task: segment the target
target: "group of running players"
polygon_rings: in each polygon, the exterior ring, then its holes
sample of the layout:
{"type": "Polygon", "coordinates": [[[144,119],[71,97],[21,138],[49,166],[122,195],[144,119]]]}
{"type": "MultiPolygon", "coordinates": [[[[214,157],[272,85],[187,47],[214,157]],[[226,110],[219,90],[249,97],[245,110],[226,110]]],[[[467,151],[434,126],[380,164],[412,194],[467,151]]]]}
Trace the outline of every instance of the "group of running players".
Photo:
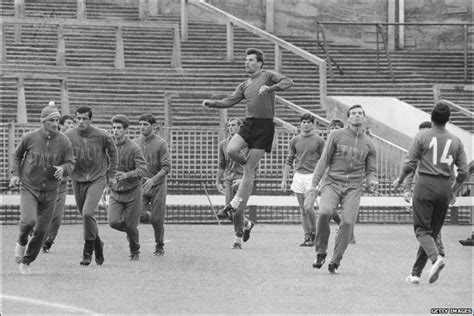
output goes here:
{"type": "MultiPolygon", "coordinates": [[[[130,248],[130,260],[137,260],[140,247],[137,225],[144,208],[150,208],[151,221],[155,231],[156,255],[164,254],[163,227],[166,199],[166,178],[170,165],[166,142],[154,133],[156,121],[152,115],[143,115],[139,120],[142,136],[133,142],[125,136],[130,123],[125,115],[117,115],[112,118],[113,137],[106,132],[91,125],[92,109],[83,106],[76,111],[77,127],[63,133],[57,133],[59,111],[47,106],[41,113],[42,127],[23,136],[14,156],[13,176],[9,185],[18,185],[21,177],[21,210],[20,233],[14,252],[22,274],[30,274],[29,265],[42,249],[48,251],[55,238],[47,233],[58,229],[50,227],[58,194],[58,182],[63,188],[66,175],[71,176],[77,206],[82,215],[85,240],[81,265],[90,265],[94,251],[96,263],[100,265],[104,262],[103,248],[94,215],[107,182],[110,189],[109,223],[112,228],[126,232],[130,248]],[[33,236],[28,238],[34,227],[33,236]]],[[[296,195],[302,216],[304,240],[301,246],[314,246],[316,254],[312,267],[320,269],[326,261],[331,218],[339,224],[334,250],[328,265],[329,273],[336,274],[349,243],[354,241],[353,233],[362,194],[365,189],[375,191],[378,185],[377,176],[376,147],[365,128],[366,114],[361,105],[352,105],[347,111],[346,128],[340,119],[331,122],[329,134],[326,141],[313,133],[314,117],[307,113],[300,117],[300,133],[290,141],[288,157],[283,168],[281,189],[286,190],[290,169],[296,164],[291,189],[296,195]],[[313,210],[319,194],[318,217],[313,210]]],[[[216,186],[226,197],[226,206],[216,214],[221,219],[229,219],[234,223],[235,238],[232,248],[241,250],[243,242],[248,241],[255,224],[245,217],[245,208],[252,191],[257,166],[264,154],[271,151],[275,128],[275,92],[291,88],[294,84],[292,80],[274,71],[263,69],[264,57],[262,50],[250,48],[246,51],[245,68],[249,78],[240,84],[230,96],[220,100],[202,100],[204,108],[228,108],[242,101],[246,102],[245,120],[234,118],[228,121],[230,136],[219,144],[219,162],[216,186]]],[[[445,262],[436,241],[444,221],[448,207],[468,174],[465,150],[459,138],[447,131],[445,126],[450,116],[450,106],[442,101],[436,103],[431,113],[431,128],[417,134],[399,176],[392,184],[397,189],[409,174],[417,173],[413,194],[413,212],[415,233],[420,245],[412,273],[406,280],[412,283],[419,283],[422,271],[429,258],[432,263],[429,273],[430,284],[437,280],[445,262]],[[457,176],[452,180],[453,166],[457,166],[457,176]]]]}

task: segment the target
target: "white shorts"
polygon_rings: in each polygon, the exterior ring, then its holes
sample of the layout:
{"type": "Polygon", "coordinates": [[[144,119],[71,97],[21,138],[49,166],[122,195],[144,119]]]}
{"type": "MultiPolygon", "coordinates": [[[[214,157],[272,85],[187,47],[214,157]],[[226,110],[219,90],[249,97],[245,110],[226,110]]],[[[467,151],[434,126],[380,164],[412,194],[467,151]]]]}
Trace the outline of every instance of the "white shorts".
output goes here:
{"type": "Polygon", "coordinates": [[[298,173],[296,172],[293,177],[292,186],[291,184],[291,189],[294,193],[298,193],[305,194],[305,196],[307,192],[311,186],[312,182],[313,174],[306,174],[298,173]]]}

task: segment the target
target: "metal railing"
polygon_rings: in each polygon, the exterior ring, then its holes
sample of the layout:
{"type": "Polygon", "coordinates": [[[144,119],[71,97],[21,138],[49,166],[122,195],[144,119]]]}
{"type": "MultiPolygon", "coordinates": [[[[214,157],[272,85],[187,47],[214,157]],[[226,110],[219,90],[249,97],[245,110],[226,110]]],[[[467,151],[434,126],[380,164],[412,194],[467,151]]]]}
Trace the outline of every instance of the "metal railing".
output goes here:
{"type": "Polygon", "coordinates": [[[338,72],[342,75],[344,74],[342,67],[340,67],[333,57],[331,57],[329,46],[328,41],[327,43],[324,27],[320,22],[317,22],[317,26],[316,27],[317,30],[316,35],[317,33],[316,39],[317,37],[316,44],[316,53],[318,53],[318,49],[320,46],[323,50],[326,57],[327,65],[328,65],[329,73],[331,79],[334,79],[334,73],[332,68],[332,64],[334,64],[337,68],[338,72]],[[320,40],[320,35],[322,39],[322,43],[320,40]]]}
{"type": "MultiPolygon", "coordinates": [[[[462,85],[440,84],[435,84],[437,85],[433,85],[433,91],[434,101],[437,101],[442,100],[442,95],[441,89],[442,90],[467,91],[474,91],[474,85],[468,85],[462,86],[462,85]]],[[[462,114],[472,119],[474,115],[474,113],[471,111],[455,103],[448,100],[443,100],[444,101],[448,103],[452,107],[456,109],[462,114]]],[[[472,99],[471,102],[473,101],[472,99]]]]}
{"type": "MultiPolygon", "coordinates": [[[[379,169],[379,177],[382,179],[393,179],[399,175],[401,164],[404,160],[407,154],[407,150],[399,146],[376,135],[371,134],[372,138],[378,149],[377,162],[379,169]]],[[[202,99],[209,98],[219,98],[224,97],[221,93],[215,92],[191,92],[171,93],[166,93],[164,102],[165,110],[165,121],[163,133],[166,140],[172,145],[175,133],[186,133],[186,129],[177,129],[173,128],[172,118],[173,106],[173,98],[198,98],[202,99]],[[172,131],[173,135],[169,134],[172,131]]],[[[312,115],[319,126],[326,128],[317,132],[326,139],[327,132],[330,121],[281,97],[276,95],[276,106],[284,106],[299,114],[304,114],[308,113],[312,115]]],[[[275,150],[281,149],[287,150],[286,146],[291,138],[297,133],[297,128],[280,119],[276,119],[276,122],[280,123],[284,130],[278,130],[273,149],[271,154],[266,156],[273,156],[275,150]]],[[[225,132],[225,128],[228,116],[227,109],[221,109],[216,119],[216,126],[203,128],[201,133],[205,133],[210,132],[209,137],[213,133],[212,129],[216,130],[217,135],[210,137],[211,144],[215,136],[219,141],[224,138],[225,132]]],[[[280,169],[286,158],[286,154],[280,157],[278,153],[277,156],[272,158],[263,164],[263,169],[268,170],[272,169],[265,164],[271,165],[274,164],[274,158],[279,162],[280,169]]],[[[190,139],[194,137],[193,132],[201,129],[195,128],[191,130],[189,136],[184,138],[190,139]]],[[[270,170],[269,174],[279,173],[281,170],[270,170]]],[[[200,152],[203,151],[202,146],[199,145],[200,152]]],[[[211,152],[207,148],[204,152],[211,152]]]]}
{"type": "MultiPolygon", "coordinates": [[[[182,187],[195,187],[188,179],[197,179],[201,182],[205,182],[211,185],[214,183],[217,167],[218,143],[226,136],[224,128],[214,127],[199,128],[193,127],[185,128],[181,127],[175,128],[171,127],[159,130],[161,135],[169,135],[169,148],[172,164],[172,168],[169,175],[170,181],[180,182],[182,187]]],[[[273,145],[271,153],[265,155],[259,165],[258,172],[258,177],[262,191],[270,192],[278,189],[281,178],[281,172],[288,154],[288,146],[290,139],[296,135],[296,131],[290,131],[286,129],[277,128],[275,134],[273,145]]],[[[0,127],[0,144],[2,149],[0,153],[0,162],[1,178],[8,179],[11,170],[13,151],[23,134],[38,127],[38,124],[24,124],[2,123],[0,127]]],[[[379,178],[383,180],[390,180],[398,176],[401,166],[406,154],[405,150],[374,136],[374,141],[377,147],[378,155],[377,161],[379,178]]],[[[128,135],[131,139],[139,136],[139,128],[135,126],[130,126],[128,135]]],[[[328,133],[327,129],[314,131],[325,139],[328,133]]],[[[98,126],[108,130],[111,126],[98,126]]]]}
{"type": "MultiPolygon", "coordinates": [[[[407,150],[385,139],[374,134],[370,134],[378,149],[377,162],[380,170],[384,170],[380,173],[379,172],[380,177],[386,179],[391,179],[398,176],[400,169],[400,165],[407,153],[407,150]]],[[[276,96],[277,103],[285,105],[300,114],[308,113],[315,117],[315,121],[320,125],[328,127],[330,122],[330,121],[283,98],[278,96],[276,96]]]]}
{"type": "MultiPolygon", "coordinates": [[[[324,109],[326,103],[327,89],[327,80],[326,69],[327,65],[324,60],[290,43],[285,41],[280,38],[258,28],[201,0],[183,0],[182,5],[184,6],[183,10],[186,10],[188,4],[194,5],[202,9],[225,18],[227,21],[227,37],[226,41],[227,45],[227,60],[234,60],[234,49],[233,32],[234,26],[238,26],[255,35],[274,44],[275,65],[275,69],[277,72],[281,72],[282,64],[282,49],[284,49],[311,62],[318,66],[319,72],[319,82],[320,102],[324,109]]],[[[187,29],[188,20],[182,20],[182,27],[187,29]]]]}
{"type": "MultiPolygon", "coordinates": [[[[474,26],[474,23],[456,22],[452,22],[448,23],[444,22],[406,22],[402,23],[398,22],[342,22],[322,21],[318,21],[318,24],[324,25],[351,26],[374,26],[376,30],[377,38],[377,55],[378,53],[378,35],[380,31],[382,35],[383,34],[388,34],[387,30],[382,30],[382,28],[387,28],[391,26],[398,26],[399,28],[407,26],[453,26],[462,28],[463,38],[463,52],[464,58],[463,62],[464,78],[465,82],[469,81],[468,74],[468,68],[469,38],[469,34],[473,34],[468,29],[474,26]]],[[[385,48],[387,51],[387,58],[390,58],[387,48],[387,44],[385,42],[385,48]]],[[[389,62],[390,65],[390,59],[389,62]]]]}

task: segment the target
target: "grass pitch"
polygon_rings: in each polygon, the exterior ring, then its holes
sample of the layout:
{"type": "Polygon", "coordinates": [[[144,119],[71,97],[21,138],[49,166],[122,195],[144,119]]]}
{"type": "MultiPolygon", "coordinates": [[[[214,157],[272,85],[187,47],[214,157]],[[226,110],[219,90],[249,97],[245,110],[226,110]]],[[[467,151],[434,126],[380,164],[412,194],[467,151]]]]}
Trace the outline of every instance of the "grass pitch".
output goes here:
{"type": "MultiPolygon", "coordinates": [[[[330,275],[325,264],[321,270],[313,269],[314,249],[298,247],[303,235],[301,225],[255,225],[250,238],[241,250],[232,250],[233,227],[229,225],[166,225],[166,254],[162,257],[153,256],[154,245],[152,228],[148,225],[140,225],[141,251],[139,262],[128,261],[129,252],[125,234],[115,231],[106,225],[99,225],[100,234],[105,243],[105,262],[103,266],[79,266],[83,242],[81,225],[62,225],[56,243],[49,254],[40,254],[37,260],[31,264],[33,275],[23,276],[18,273],[18,265],[14,263],[13,252],[18,230],[18,226],[2,226],[2,315],[15,314],[209,314],[213,313],[226,314],[304,314],[430,314],[431,308],[472,308],[473,247],[462,247],[457,241],[471,235],[472,226],[444,226],[443,231],[447,264],[436,283],[429,285],[427,279],[428,263],[419,286],[403,282],[411,269],[418,245],[411,225],[383,225],[359,224],[355,229],[357,245],[349,245],[337,275],[330,275]]],[[[328,258],[332,255],[335,227],[332,226],[328,258]]]]}

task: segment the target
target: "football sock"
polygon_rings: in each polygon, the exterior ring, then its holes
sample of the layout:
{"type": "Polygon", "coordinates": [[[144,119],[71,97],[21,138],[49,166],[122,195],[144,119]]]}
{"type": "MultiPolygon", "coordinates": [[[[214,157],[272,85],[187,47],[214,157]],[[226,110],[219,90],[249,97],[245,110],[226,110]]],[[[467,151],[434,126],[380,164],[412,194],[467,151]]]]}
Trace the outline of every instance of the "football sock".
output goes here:
{"type": "Polygon", "coordinates": [[[241,198],[237,196],[235,196],[230,203],[231,207],[235,210],[237,210],[237,209],[242,201],[242,198],[241,198]]]}

